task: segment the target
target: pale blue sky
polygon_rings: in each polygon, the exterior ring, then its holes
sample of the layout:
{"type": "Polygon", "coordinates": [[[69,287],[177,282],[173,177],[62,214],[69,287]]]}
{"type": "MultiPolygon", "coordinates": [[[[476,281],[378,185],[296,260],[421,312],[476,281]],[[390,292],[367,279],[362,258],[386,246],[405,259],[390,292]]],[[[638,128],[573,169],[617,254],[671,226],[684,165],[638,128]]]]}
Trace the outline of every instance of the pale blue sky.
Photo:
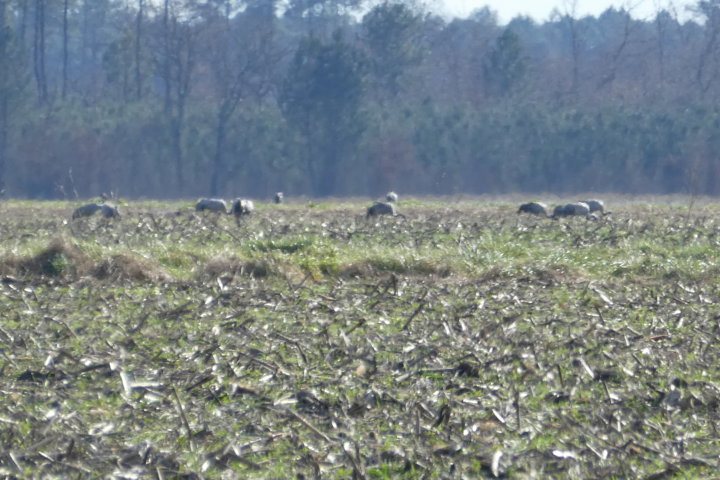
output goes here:
{"type": "Polygon", "coordinates": [[[655,12],[664,9],[676,11],[679,18],[684,19],[688,18],[689,14],[686,9],[686,5],[694,5],[696,1],[677,0],[538,0],[431,0],[431,3],[439,3],[447,15],[464,17],[474,10],[486,5],[498,13],[500,22],[504,24],[514,17],[519,14],[529,15],[539,22],[547,20],[554,8],[562,12],[571,12],[574,6],[575,16],[581,16],[590,14],[597,16],[611,6],[618,8],[623,7],[631,12],[634,17],[641,18],[653,18],[655,12]]]}

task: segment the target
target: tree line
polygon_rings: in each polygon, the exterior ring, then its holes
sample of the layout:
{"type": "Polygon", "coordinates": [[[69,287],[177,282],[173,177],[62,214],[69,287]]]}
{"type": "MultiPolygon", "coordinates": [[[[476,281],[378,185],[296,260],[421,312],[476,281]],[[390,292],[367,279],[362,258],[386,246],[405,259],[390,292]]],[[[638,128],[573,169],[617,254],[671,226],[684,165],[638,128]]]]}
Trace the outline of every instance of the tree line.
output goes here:
{"type": "Polygon", "coordinates": [[[277,190],[300,196],[377,195],[390,189],[417,194],[536,192],[719,193],[720,93],[720,0],[701,0],[692,7],[692,20],[680,21],[678,12],[661,8],[653,18],[637,19],[628,10],[611,8],[597,16],[579,17],[572,9],[558,10],[543,24],[521,16],[502,26],[487,6],[462,19],[444,19],[412,1],[313,0],[0,0],[0,186],[8,195],[32,198],[89,197],[112,191],[125,197],[182,198],[202,195],[268,197],[277,190]]]}

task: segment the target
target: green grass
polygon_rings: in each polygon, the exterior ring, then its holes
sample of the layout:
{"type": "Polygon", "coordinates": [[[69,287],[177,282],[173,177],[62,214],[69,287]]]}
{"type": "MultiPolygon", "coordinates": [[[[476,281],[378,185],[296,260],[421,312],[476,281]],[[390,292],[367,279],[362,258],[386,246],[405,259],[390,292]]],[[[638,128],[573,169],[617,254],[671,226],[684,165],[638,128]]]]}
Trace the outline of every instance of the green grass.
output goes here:
{"type": "MultiPolygon", "coordinates": [[[[420,275],[434,274],[471,278],[498,271],[516,275],[519,268],[530,272],[561,268],[589,279],[629,276],[641,278],[700,278],[714,274],[720,254],[712,220],[688,220],[686,226],[677,226],[684,212],[680,209],[663,217],[643,219],[617,217],[602,225],[575,219],[559,221],[521,218],[498,218],[497,211],[511,211],[509,206],[484,207],[479,214],[467,216],[460,205],[438,219],[422,212],[438,204],[423,205],[416,200],[404,206],[411,215],[410,220],[380,219],[376,222],[366,222],[351,214],[363,211],[361,205],[340,208],[329,205],[318,211],[300,206],[278,206],[258,213],[261,219],[248,219],[238,228],[230,218],[213,216],[190,217],[191,209],[178,219],[142,220],[135,225],[132,219],[114,224],[95,219],[64,225],[56,220],[51,229],[32,227],[23,213],[36,213],[40,208],[30,202],[13,202],[2,207],[8,211],[18,210],[18,216],[8,221],[8,234],[0,255],[33,256],[46,247],[52,239],[63,238],[97,261],[119,253],[129,253],[140,258],[151,259],[175,278],[191,280],[212,258],[234,256],[240,259],[258,261],[277,261],[317,276],[333,276],[359,266],[375,271],[420,275]],[[19,235],[18,231],[27,231],[28,235],[19,235]]],[[[158,210],[162,205],[155,202],[144,202],[127,208],[142,215],[143,209],[158,210]]],[[[45,208],[71,211],[71,207],[55,202],[45,208]]],[[[51,261],[47,267],[52,271],[64,266],[51,261]]],[[[64,263],[61,255],[56,262],[64,263]]]]}

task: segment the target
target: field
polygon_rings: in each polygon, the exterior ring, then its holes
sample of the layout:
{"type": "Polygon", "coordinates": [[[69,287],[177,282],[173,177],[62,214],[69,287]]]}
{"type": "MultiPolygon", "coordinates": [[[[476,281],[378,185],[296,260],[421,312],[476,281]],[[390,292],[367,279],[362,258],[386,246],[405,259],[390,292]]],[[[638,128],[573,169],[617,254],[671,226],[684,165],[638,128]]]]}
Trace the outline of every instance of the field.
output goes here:
{"type": "Polygon", "coordinates": [[[720,403],[720,206],[707,199],[616,199],[612,214],[595,222],[577,218],[553,220],[517,215],[515,199],[410,199],[399,204],[407,218],[363,219],[364,201],[263,205],[249,218],[195,214],[188,203],[132,202],[120,206],[123,219],[69,219],[75,203],[4,201],[0,209],[0,478],[52,478],[463,479],[467,478],[558,479],[712,478],[720,467],[719,407],[720,403]]]}

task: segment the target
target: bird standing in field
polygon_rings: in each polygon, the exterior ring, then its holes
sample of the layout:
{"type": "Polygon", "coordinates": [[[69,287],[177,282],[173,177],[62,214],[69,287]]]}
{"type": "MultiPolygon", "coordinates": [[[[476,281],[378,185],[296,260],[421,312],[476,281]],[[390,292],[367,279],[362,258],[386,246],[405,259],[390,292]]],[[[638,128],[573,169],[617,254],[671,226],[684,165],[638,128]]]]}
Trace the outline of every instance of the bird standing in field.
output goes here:
{"type": "Polygon", "coordinates": [[[395,206],[391,203],[377,202],[371,206],[367,208],[366,218],[382,215],[387,215],[395,217],[399,217],[406,218],[402,213],[397,212],[395,206]]]}

